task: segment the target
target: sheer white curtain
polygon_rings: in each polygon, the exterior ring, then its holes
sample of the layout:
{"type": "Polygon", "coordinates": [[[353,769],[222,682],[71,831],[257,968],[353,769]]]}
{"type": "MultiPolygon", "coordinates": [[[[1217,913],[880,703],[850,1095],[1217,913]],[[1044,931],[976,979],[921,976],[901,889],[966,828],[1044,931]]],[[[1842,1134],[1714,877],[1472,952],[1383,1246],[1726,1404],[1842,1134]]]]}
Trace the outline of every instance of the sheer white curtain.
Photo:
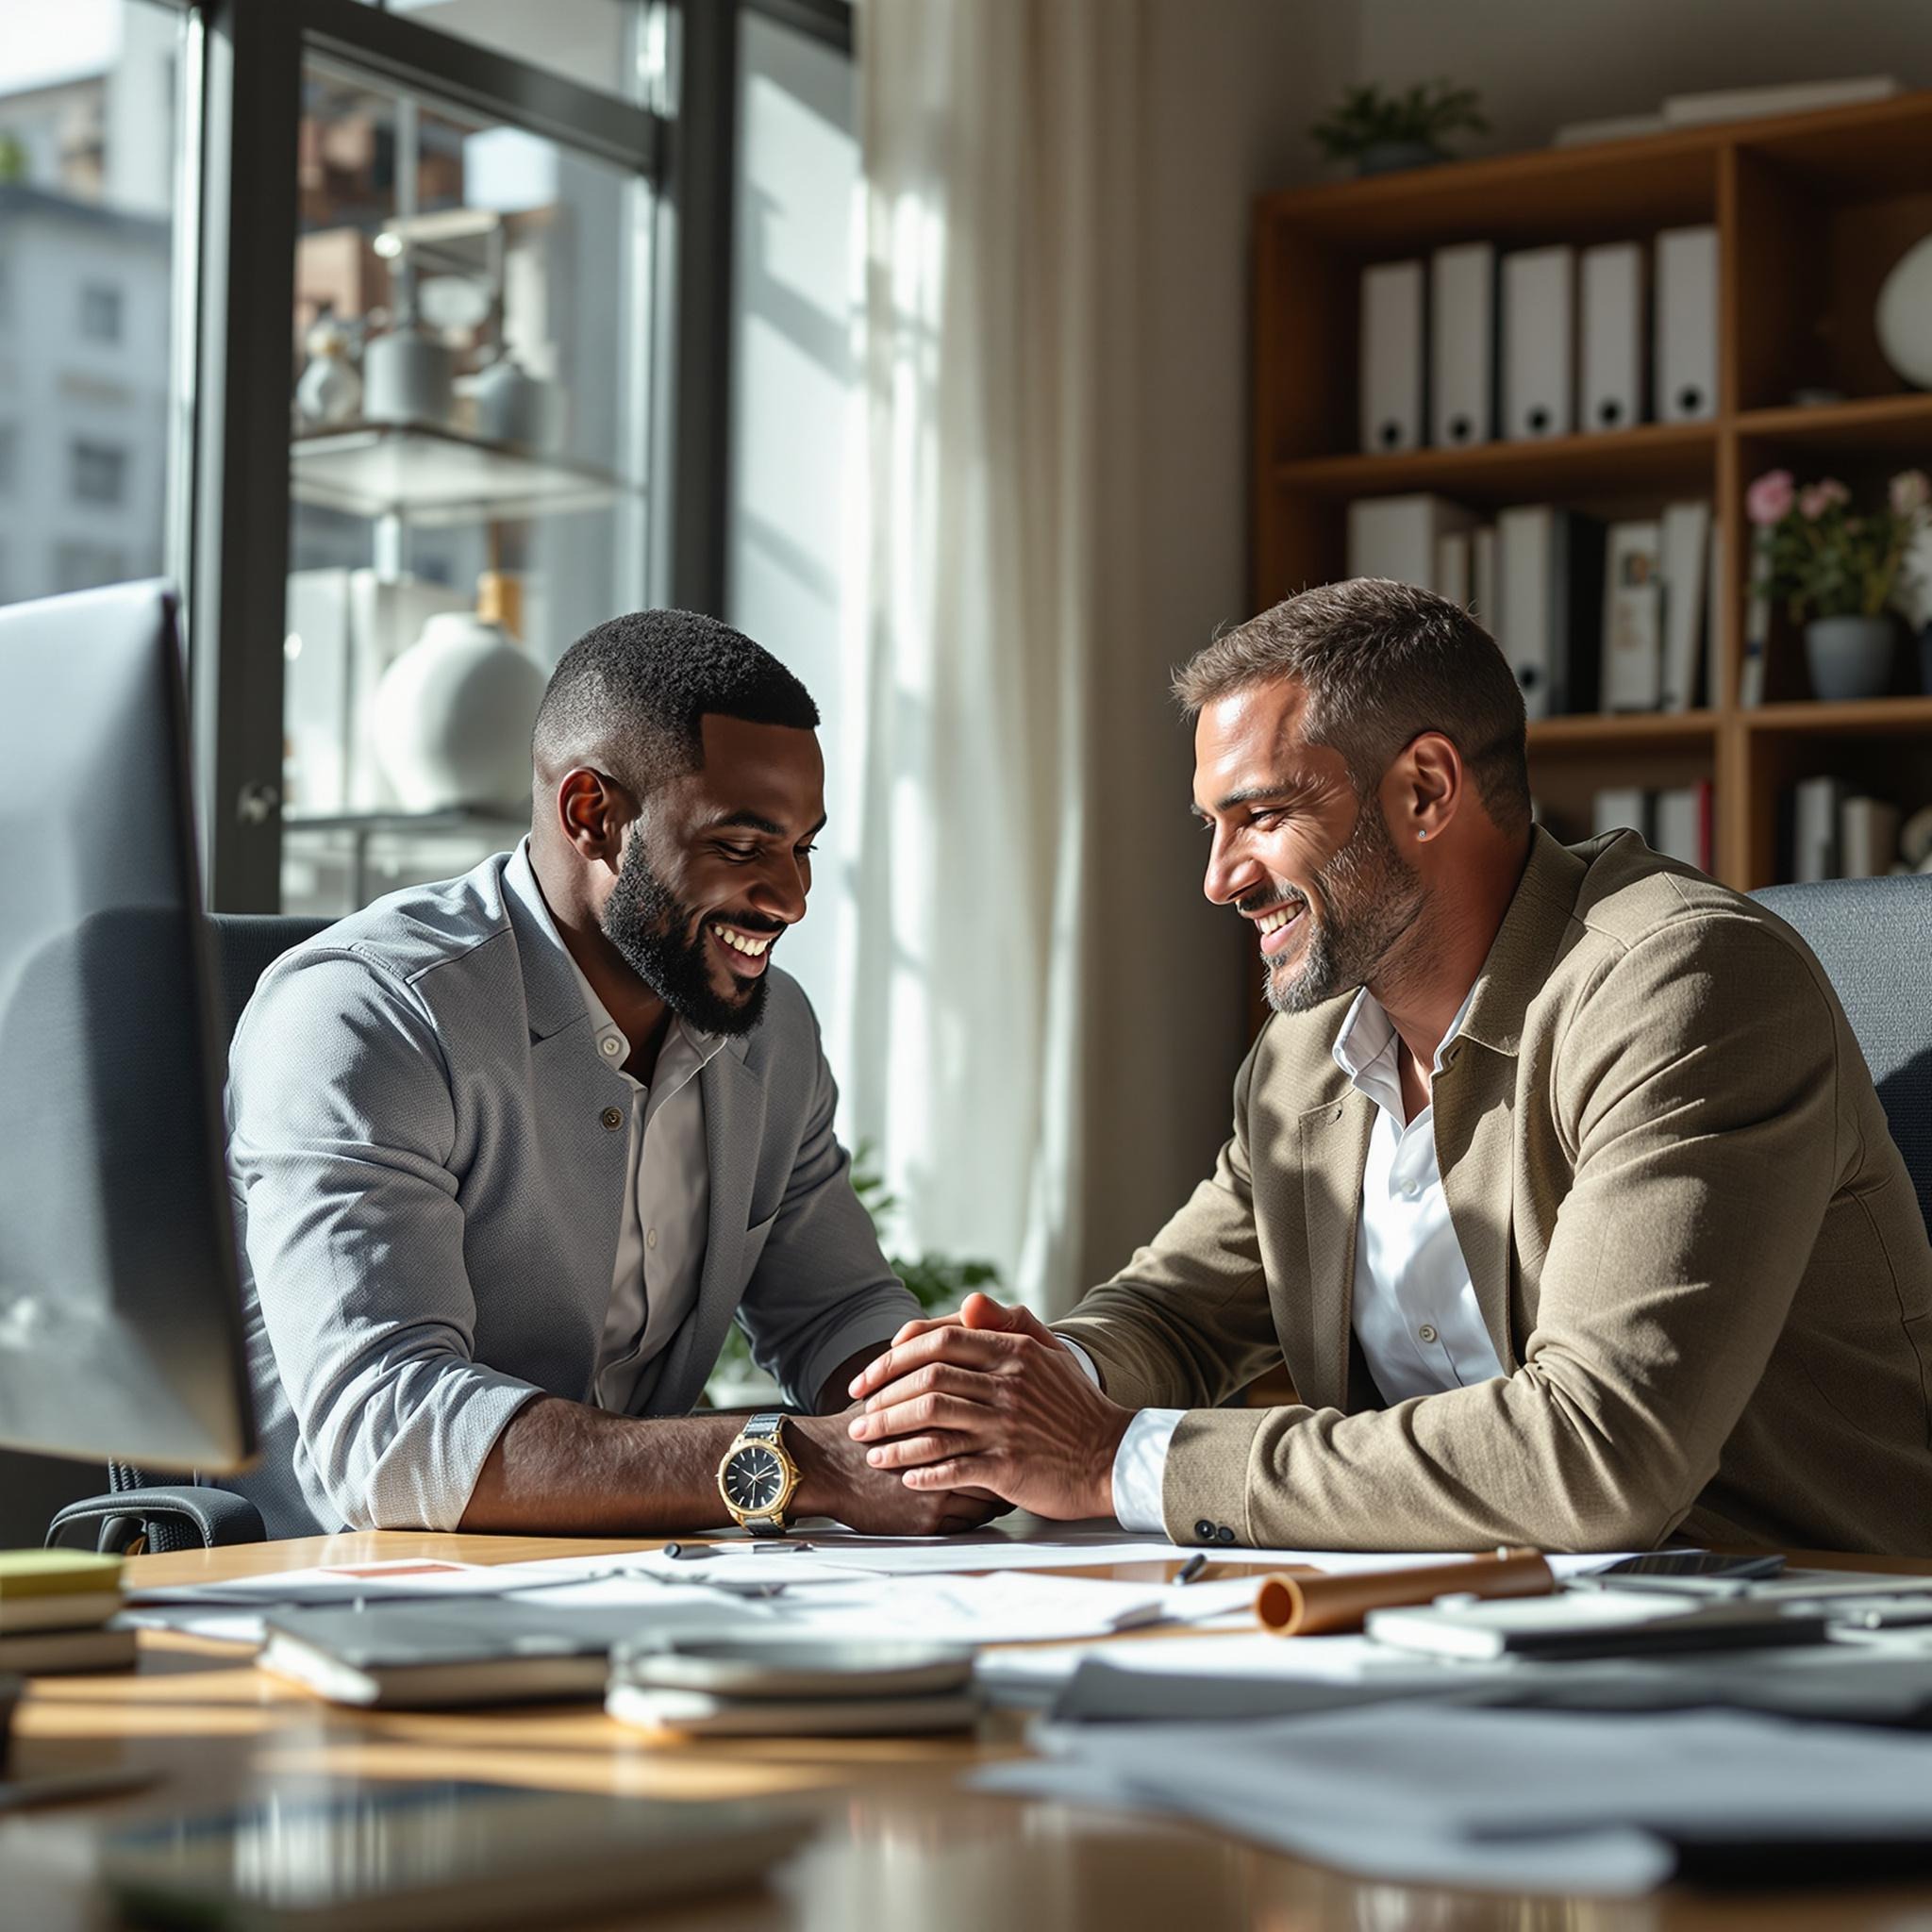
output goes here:
{"type": "Polygon", "coordinates": [[[1091,903],[1092,716],[1121,593],[1113,563],[1131,543],[1134,356],[1135,122],[1141,94],[1141,0],[872,0],[859,16],[860,116],[865,175],[860,491],[841,700],[849,732],[837,823],[854,828],[841,993],[831,1028],[851,1131],[874,1138],[917,1241],[998,1261],[1009,1289],[1050,1309],[1078,1292],[1089,978],[1107,970],[1108,950],[1139,944],[1136,908],[1112,918],[1091,903]]]}

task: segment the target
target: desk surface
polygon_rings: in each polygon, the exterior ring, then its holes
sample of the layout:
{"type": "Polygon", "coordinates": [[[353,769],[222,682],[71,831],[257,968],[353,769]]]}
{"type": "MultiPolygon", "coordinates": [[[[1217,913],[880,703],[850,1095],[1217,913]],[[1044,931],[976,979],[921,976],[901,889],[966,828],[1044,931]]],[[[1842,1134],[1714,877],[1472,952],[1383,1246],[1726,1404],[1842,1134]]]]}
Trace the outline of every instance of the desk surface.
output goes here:
{"type": "MultiPolygon", "coordinates": [[[[690,1908],[638,1915],[638,1925],[738,1932],[956,1932],[1050,1926],[1074,1932],[1194,1932],[1224,1926],[1291,1932],[1334,1925],[1383,1932],[1748,1932],[1824,1924],[1888,1932],[1932,1923],[1932,1886],[1778,1895],[1665,1893],[1637,1903],[1524,1899],[1356,1880],[1192,1826],[973,1794],[955,1788],[962,1769],[1020,1753],[1021,1719],[996,1712],[974,1740],[765,1740],[656,1745],[587,1707],[431,1713],[359,1713],[332,1707],[257,1673],[243,1654],[146,1633],[138,1674],[37,1679],[17,1715],[11,1770],[22,1776],[68,1770],[154,1769],[159,1784],[118,1800],[18,1814],[0,1822],[0,1920],[40,1932],[92,1932],[114,1923],[80,1880],[43,1870],[49,1832],[64,1842],[143,1816],[241,1800],[320,1778],[471,1779],[676,1799],[772,1795],[812,1807],[824,1821],[821,1836],[771,1884],[690,1908]],[[19,1856],[32,1839],[43,1857],[19,1856]]],[[[133,1560],[127,1579],[135,1588],[330,1562],[430,1555],[488,1563],[637,1549],[641,1542],[388,1533],[357,1534],[133,1560]]],[[[1157,1565],[1099,1572],[1144,1581],[1157,1565]]],[[[1932,1561],[1899,1561],[1883,1567],[1924,1574],[1932,1561]]]]}

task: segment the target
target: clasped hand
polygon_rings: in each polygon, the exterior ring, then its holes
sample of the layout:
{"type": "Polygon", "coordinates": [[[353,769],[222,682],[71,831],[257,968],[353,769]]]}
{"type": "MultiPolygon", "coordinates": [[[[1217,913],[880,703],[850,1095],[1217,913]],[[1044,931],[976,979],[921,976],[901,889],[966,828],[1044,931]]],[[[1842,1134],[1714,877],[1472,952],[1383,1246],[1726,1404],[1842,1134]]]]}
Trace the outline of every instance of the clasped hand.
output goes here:
{"type": "Polygon", "coordinates": [[[1105,1398],[1066,1346],[1031,1314],[974,1293],[955,1317],[906,1324],[888,1350],[853,1379],[849,1391],[863,1407],[847,1426],[874,1468],[898,1472],[908,1490],[977,1490],[1046,1518],[1071,1520],[1112,1514],[1111,1466],[1132,1413],[1105,1398]]]}

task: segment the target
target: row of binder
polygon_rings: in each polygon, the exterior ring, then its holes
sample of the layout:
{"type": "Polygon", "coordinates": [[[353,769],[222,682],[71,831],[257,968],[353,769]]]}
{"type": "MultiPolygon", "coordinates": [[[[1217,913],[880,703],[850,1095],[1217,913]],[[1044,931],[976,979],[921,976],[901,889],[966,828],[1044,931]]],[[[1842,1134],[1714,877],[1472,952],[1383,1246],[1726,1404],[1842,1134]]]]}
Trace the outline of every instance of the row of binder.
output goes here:
{"type": "Polygon", "coordinates": [[[1399,453],[1429,444],[1451,447],[1624,428],[1647,420],[1695,421],[1716,413],[1718,243],[1714,227],[1698,226],[1660,232],[1653,250],[1636,240],[1582,248],[1559,244],[1502,253],[1490,242],[1441,248],[1427,258],[1379,264],[1363,270],[1359,310],[1360,437],[1364,452],[1399,453]]]}
{"type": "Polygon", "coordinates": [[[1427,589],[1469,609],[1498,641],[1523,690],[1526,714],[1535,719],[1589,711],[1685,711],[1699,702],[1708,639],[1716,634],[1714,603],[1720,574],[1709,564],[1713,532],[1708,502],[1671,504],[1657,518],[1609,525],[1549,504],[1504,508],[1489,525],[1467,507],[1426,492],[1353,502],[1348,518],[1348,575],[1393,578],[1427,589]]]}
{"type": "Polygon", "coordinates": [[[1821,775],[1800,781],[1790,793],[1791,877],[1800,884],[1834,878],[1861,878],[1932,869],[1932,811],[1920,810],[1902,825],[1900,810],[1890,802],[1856,791],[1851,785],[1832,775],[1821,775]]]}

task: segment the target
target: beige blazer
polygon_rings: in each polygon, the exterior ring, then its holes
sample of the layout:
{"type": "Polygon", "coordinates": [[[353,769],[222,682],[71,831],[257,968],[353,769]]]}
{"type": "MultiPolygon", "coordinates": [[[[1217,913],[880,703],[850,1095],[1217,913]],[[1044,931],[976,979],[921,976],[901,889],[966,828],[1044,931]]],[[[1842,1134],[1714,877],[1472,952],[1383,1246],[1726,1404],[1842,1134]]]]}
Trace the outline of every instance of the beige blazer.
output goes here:
{"type": "Polygon", "coordinates": [[[1165,1468],[1165,1524],[1175,1540],[1330,1549],[1477,1549],[1505,1542],[1578,1551],[1652,1546],[1675,1532],[1707,1541],[1932,1554],[1932,1467],[1926,1391],[1932,1357],[1932,1253],[1914,1193],[1855,1040],[1820,966],[1794,933],[1761,907],[1657,856],[1628,832],[1566,850],[1541,830],[1434,1089],[1435,1134],[1445,1196],[1503,1375],[1469,1388],[1383,1407],[1351,1331],[1354,1249],[1374,1109],[1330,1058],[1348,1000],[1268,1021],[1236,1080],[1234,1130],[1212,1174],[1146,1249],[1057,1326],[1090,1351],[1114,1401],[1186,1409],[1165,1468]],[[1284,1357],[1302,1401],[1268,1410],[1215,1407],[1284,1357]]]}

